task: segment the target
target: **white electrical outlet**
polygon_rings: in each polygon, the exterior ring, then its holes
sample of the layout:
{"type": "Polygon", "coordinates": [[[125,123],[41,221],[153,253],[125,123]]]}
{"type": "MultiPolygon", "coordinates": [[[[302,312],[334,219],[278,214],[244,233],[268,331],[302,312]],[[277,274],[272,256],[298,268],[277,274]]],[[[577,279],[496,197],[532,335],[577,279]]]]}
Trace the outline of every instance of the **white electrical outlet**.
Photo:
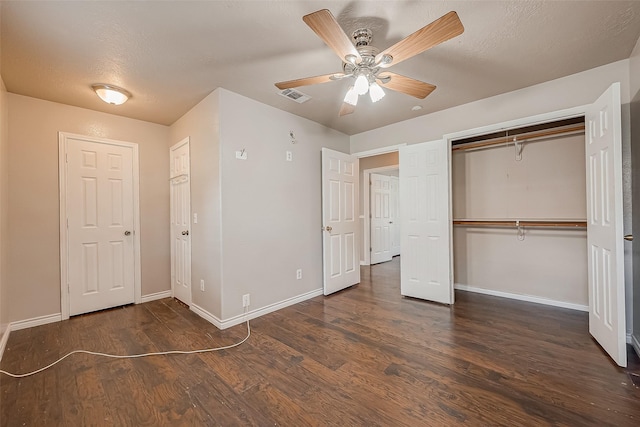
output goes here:
{"type": "Polygon", "coordinates": [[[202,278],[200,281],[200,290],[204,292],[205,290],[204,284],[204,280],[202,278]]]}
{"type": "Polygon", "coordinates": [[[197,213],[194,213],[193,216],[193,223],[196,224],[198,223],[198,217],[197,213]]]}
{"type": "Polygon", "coordinates": [[[242,301],[243,307],[248,307],[250,304],[250,294],[244,294],[242,298],[242,301]]]}
{"type": "Polygon", "coordinates": [[[292,151],[286,151],[286,161],[292,161],[293,159],[292,151]]]}
{"type": "Polygon", "coordinates": [[[296,279],[298,280],[302,279],[302,269],[297,269],[296,274],[296,279]]]}
{"type": "Polygon", "coordinates": [[[243,150],[235,152],[236,159],[243,160],[247,160],[247,154],[246,150],[243,149],[243,150]]]}

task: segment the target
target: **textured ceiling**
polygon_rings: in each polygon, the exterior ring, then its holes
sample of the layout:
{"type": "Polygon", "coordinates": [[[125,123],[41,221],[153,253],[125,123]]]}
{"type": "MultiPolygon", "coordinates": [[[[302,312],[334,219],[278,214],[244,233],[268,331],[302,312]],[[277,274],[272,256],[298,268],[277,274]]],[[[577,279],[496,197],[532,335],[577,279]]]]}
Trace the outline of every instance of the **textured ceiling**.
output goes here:
{"type": "Polygon", "coordinates": [[[353,134],[435,111],[550,80],[629,57],[640,34],[640,1],[373,1],[234,1],[196,2],[174,1],[117,2],[1,1],[0,70],[8,91],[20,94],[168,125],[174,122],[218,86],[347,133],[353,134]],[[434,84],[438,88],[423,101],[388,90],[386,98],[373,105],[367,97],[361,97],[355,114],[338,118],[338,112],[349,82],[343,81],[297,88],[313,98],[301,105],[278,95],[275,82],[342,71],[340,59],[302,22],[302,15],[327,7],[347,33],[365,26],[373,31],[373,46],[384,49],[451,10],[457,10],[466,32],[389,70],[434,84]],[[134,95],[130,101],[119,107],[103,104],[93,93],[89,85],[99,82],[122,86],[134,95]],[[424,107],[418,111],[410,110],[415,104],[424,107]]]}

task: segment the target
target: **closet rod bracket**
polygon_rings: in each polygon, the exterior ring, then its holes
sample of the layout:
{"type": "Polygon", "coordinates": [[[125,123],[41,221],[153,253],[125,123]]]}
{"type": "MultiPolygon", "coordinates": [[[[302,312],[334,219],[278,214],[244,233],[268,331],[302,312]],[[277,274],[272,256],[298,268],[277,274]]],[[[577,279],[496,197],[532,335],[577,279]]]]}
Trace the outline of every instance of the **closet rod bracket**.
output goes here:
{"type": "Polygon", "coordinates": [[[525,238],[524,227],[520,225],[520,221],[518,220],[516,220],[517,233],[517,237],[519,241],[523,241],[525,238]]]}
{"type": "Polygon", "coordinates": [[[524,141],[519,141],[518,142],[517,137],[513,136],[513,141],[515,149],[515,159],[516,161],[520,161],[522,160],[523,142],[524,141]]]}

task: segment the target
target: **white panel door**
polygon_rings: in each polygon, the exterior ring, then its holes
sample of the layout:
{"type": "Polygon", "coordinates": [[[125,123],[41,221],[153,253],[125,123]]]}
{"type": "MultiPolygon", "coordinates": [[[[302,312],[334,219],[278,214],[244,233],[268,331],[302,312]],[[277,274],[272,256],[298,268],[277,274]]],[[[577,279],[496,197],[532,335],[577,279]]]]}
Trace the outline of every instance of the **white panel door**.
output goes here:
{"type": "Polygon", "coordinates": [[[67,227],[69,314],[74,315],[127,304],[134,302],[134,248],[133,167],[133,148],[68,137],[66,141],[67,165],[66,199],[67,227]]]}
{"type": "Polygon", "coordinates": [[[394,256],[400,255],[401,248],[400,241],[400,228],[399,205],[399,178],[391,175],[390,180],[390,217],[391,255],[394,256]]]}
{"type": "Polygon", "coordinates": [[[624,274],[622,176],[621,126],[620,83],[615,83],[593,104],[588,108],[585,119],[587,128],[586,133],[587,222],[589,302],[589,329],[591,334],[609,354],[618,365],[626,367],[625,297],[624,274]]]}
{"type": "Polygon", "coordinates": [[[370,213],[371,217],[370,224],[371,259],[370,263],[375,264],[392,260],[391,247],[391,228],[392,224],[391,215],[391,206],[390,177],[377,174],[370,174],[370,213]]]}
{"type": "Polygon", "coordinates": [[[323,249],[324,295],[330,294],[360,282],[359,256],[359,246],[356,238],[359,225],[358,202],[358,161],[356,157],[322,147],[322,187],[323,249]]]}
{"type": "Polygon", "coordinates": [[[190,220],[191,213],[190,208],[190,162],[189,137],[170,147],[170,219],[171,249],[171,283],[174,297],[190,306],[191,302],[191,253],[190,220]]]}
{"type": "Polygon", "coordinates": [[[401,258],[401,295],[449,304],[455,302],[451,274],[450,232],[451,222],[449,206],[449,184],[447,144],[444,140],[423,143],[401,147],[399,151],[400,169],[400,194],[401,244],[403,251],[401,258]]]}

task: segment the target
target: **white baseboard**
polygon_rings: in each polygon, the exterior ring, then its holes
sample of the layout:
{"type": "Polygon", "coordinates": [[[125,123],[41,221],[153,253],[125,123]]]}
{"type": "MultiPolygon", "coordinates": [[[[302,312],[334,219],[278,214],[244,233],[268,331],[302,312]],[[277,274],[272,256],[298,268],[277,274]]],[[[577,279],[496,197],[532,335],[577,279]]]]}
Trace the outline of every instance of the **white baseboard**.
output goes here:
{"type": "Polygon", "coordinates": [[[589,310],[588,306],[572,303],[548,299],[546,298],[528,295],[517,294],[511,293],[488,289],[480,288],[462,284],[455,284],[453,288],[460,290],[478,293],[523,301],[546,305],[570,309],[580,311],[588,312],[589,310]]]}
{"type": "Polygon", "coordinates": [[[226,329],[244,322],[267,314],[298,303],[321,295],[323,293],[322,289],[317,289],[273,304],[250,311],[246,314],[237,315],[228,319],[222,320],[213,315],[204,309],[194,304],[191,305],[190,309],[203,318],[213,324],[220,329],[226,329]]]}
{"type": "Polygon", "coordinates": [[[635,351],[639,358],[640,356],[640,337],[637,337],[633,334],[630,335],[631,343],[629,344],[631,344],[635,351]]]}
{"type": "Polygon", "coordinates": [[[9,336],[11,329],[10,325],[7,325],[4,332],[0,338],[0,362],[2,359],[2,357],[8,341],[9,336]]]}
{"type": "Polygon", "coordinates": [[[149,302],[160,299],[172,297],[172,290],[166,290],[168,291],[163,291],[145,295],[141,297],[140,302],[140,303],[144,303],[149,302]]]}
{"type": "Polygon", "coordinates": [[[211,323],[219,329],[223,329],[222,326],[222,321],[218,318],[203,308],[193,303],[189,307],[191,311],[192,311],[211,323]]]}
{"type": "Polygon", "coordinates": [[[10,327],[11,331],[15,331],[56,322],[60,322],[62,319],[61,313],[57,313],[55,314],[47,315],[19,321],[11,322],[10,327]]]}

